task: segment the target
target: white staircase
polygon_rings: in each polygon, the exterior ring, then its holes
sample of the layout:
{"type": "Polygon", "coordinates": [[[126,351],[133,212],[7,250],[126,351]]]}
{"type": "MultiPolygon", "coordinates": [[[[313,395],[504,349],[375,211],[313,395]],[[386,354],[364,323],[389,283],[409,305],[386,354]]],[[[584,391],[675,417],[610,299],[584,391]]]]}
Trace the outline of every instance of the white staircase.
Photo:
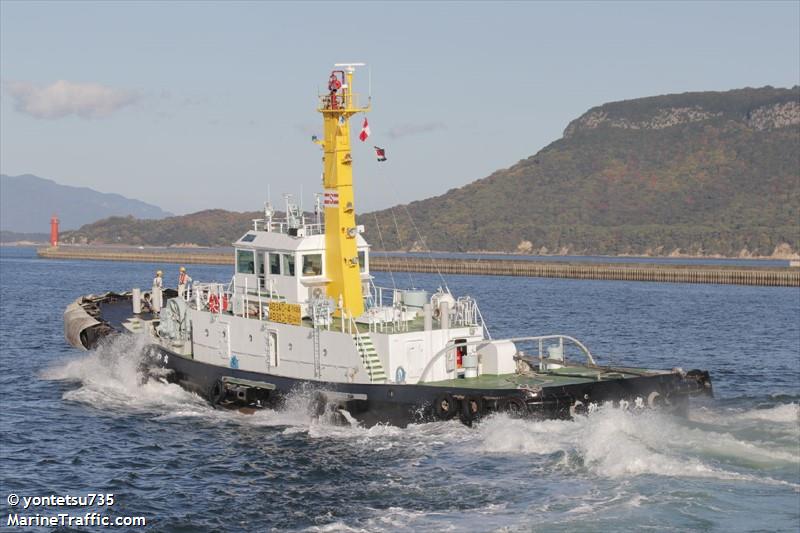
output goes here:
{"type": "Polygon", "coordinates": [[[371,383],[386,383],[387,377],[372,340],[368,333],[362,333],[354,332],[353,338],[364,365],[370,377],[371,383]]]}

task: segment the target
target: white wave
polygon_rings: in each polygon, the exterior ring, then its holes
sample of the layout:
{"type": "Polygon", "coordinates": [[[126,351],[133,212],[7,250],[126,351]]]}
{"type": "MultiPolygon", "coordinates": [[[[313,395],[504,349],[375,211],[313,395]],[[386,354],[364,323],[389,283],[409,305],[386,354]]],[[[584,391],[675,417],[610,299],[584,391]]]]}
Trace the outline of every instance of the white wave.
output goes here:
{"type": "Polygon", "coordinates": [[[315,526],[309,527],[301,531],[324,533],[334,532],[363,533],[368,533],[369,529],[355,528],[351,527],[341,521],[333,522],[320,526],[315,526]]]}
{"type": "Polygon", "coordinates": [[[719,463],[732,463],[734,467],[775,466],[800,464],[800,455],[796,447],[776,448],[774,443],[766,443],[758,440],[746,441],[726,432],[708,431],[688,426],[686,421],[658,411],[632,411],[616,409],[608,405],[602,406],[589,416],[581,416],[572,421],[550,420],[536,422],[509,418],[503,415],[490,417],[477,427],[478,449],[484,453],[545,454],[563,453],[562,466],[577,469],[587,469],[594,474],[611,478],[622,478],[644,475],[657,475],[671,477],[694,477],[739,480],[795,485],[763,476],[746,474],[731,470],[719,463]]]}
{"type": "Polygon", "coordinates": [[[744,410],[735,408],[715,409],[705,407],[693,410],[690,415],[690,419],[700,422],[712,424],[736,424],[742,421],[765,422],[773,423],[777,425],[767,425],[763,427],[770,427],[781,430],[790,430],[795,429],[800,430],[800,404],[794,403],[785,403],[766,408],[756,408],[744,410]]]}
{"type": "Polygon", "coordinates": [[[399,507],[390,507],[385,509],[373,510],[375,516],[368,521],[367,526],[370,530],[389,530],[394,531],[403,530],[411,526],[415,523],[421,520],[431,516],[432,513],[428,513],[410,510],[399,507]]]}
{"type": "Polygon", "coordinates": [[[796,427],[800,427],[800,404],[794,403],[782,404],[766,409],[754,409],[743,412],[738,415],[739,419],[750,420],[761,420],[771,422],[790,424],[796,427]]]}
{"type": "Polygon", "coordinates": [[[486,453],[496,453],[549,454],[569,451],[577,446],[576,438],[580,436],[575,430],[575,425],[571,422],[556,420],[533,421],[516,418],[511,418],[504,414],[497,414],[486,419],[476,426],[476,430],[479,440],[479,450],[486,453]]]}
{"type": "Polygon", "coordinates": [[[42,379],[78,382],[80,386],[63,394],[65,399],[108,409],[184,408],[188,405],[196,407],[203,405],[203,401],[197,396],[184,390],[180,386],[146,378],[141,369],[144,357],[144,343],[136,337],[121,336],[101,345],[96,349],[82,356],[44,370],[41,375],[42,379]]]}
{"type": "Polygon", "coordinates": [[[607,478],[623,478],[644,475],[712,478],[796,485],[768,478],[751,469],[800,465],[800,450],[798,446],[800,407],[795,403],[778,405],[767,409],[695,411],[691,419],[679,419],[658,411],[622,410],[603,405],[593,413],[571,421],[557,420],[536,421],[516,419],[501,414],[488,417],[471,429],[456,421],[411,425],[406,428],[378,425],[366,428],[359,425],[336,425],[330,417],[313,417],[308,409],[314,396],[312,390],[301,390],[289,395],[280,408],[263,410],[250,414],[213,408],[201,398],[173,384],[144,379],[140,371],[144,351],[141,342],[132,337],[121,337],[83,356],[48,369],[41,375],[46,379],[78,382],[79,386],[66,392],[63,398],[108,410],[145,410],[161,420],[203,419],[211,423],[236,424],[249,427],[282,428],[285,434],[304,434],[311,439],[345,440],[368,453],[383,452],[399,448],[415,450],[417,458],[430,453],[449,454],[458,460],[469,460],[470,456],[490,454],[513,454],[551,456],[546,459],[557,468],[590,473],[607,478]],[[778,438],[768,432],[776,427],[782,428],[778,438]]]}
{"type": "Polygon", "coordinates": [[[697,458],[681,457],[669,452],[663,444],[667,431],[664,427],[665,417],[654,412],[634,413],[617,409],[601,408],[591,416],[579,418],[576,425],[580,426],[582,435],[578,443],[578,450],[588,467],[594,472],[607,477],[621,477],[646,474],[653,474],[665,476],[708,476],[713,470],[697,458]]]}
{"type": "MultiPolygon", "coordinates": [[[[618,423],[622,426],[627,437],[619,440],[623,443],[644,446],[647,451],[660,455],[659,461],[655,461],[670,470],[674,468],[672,461],[664,462],[663,456],[679,458],[685,468],[689,468],[687,475],[713,476],[721,473],[715,469],[708,467],[708,461],[724,462],[736,465],[759,466],[767,466],[797,463],[800,459],[797,451],[790,448],[778,449],[773,444],[758,440],[745,440],[725,431],[714,431],[687,426],[686,420],[673,417],[654,411],[647,411],[637,415],[625,411],[617,416],[618,411],[611,409],[605,409],[600,418],[607,416],[610,423],[618,423]]],[[[657,466],[651,473],[659,473],[657,466]]]]}
{"type": "Polygon", "coordinates": [[[155,411],[155,418],[159,420],[177,420],[187,418],[204,419],[210,422],[222,422],[255,426],[274,427],[289,426],[307,430],[313,421],[308,409],[312,396],[309,391],[299,391],[288,396],[281,409],[263,409],[249,415],[236,410],[216,409],[203,399],[177,385],[146,377],[143,371],[146,344],[141,337],[121,336],[112,339],[86,354],[46,369],[41,375],[42,379],[76,382],[79,386],[64,393],[64,400],[74,401],[111,411],[125,411],[136,410],[155,411]]]}

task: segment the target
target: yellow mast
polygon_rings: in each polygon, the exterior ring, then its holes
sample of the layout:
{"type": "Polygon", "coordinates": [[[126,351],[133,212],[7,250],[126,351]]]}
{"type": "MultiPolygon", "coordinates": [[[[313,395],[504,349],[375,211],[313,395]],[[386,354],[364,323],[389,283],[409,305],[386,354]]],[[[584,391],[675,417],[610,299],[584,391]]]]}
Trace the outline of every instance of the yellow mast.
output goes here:
{"type": "Polygon", "coordinates": [[[355,222],[355,218],[349,122],[350,117],[357,113],[369,111],[370,105],[359,109],[356,95],[353,91],[353,74],[356,67],[364,64],[337,64],[329,79],[328,94],[321,97],[319,111],[323,114],[324,134],[323,140],[318,142],[323,148],[323,172],[326,260],[327,277],[331,280],[327,286],[327,295],[339,303],[347,316],[358,317],[363,313],[364,307],[356,240],[358,233],[355,222]]]}

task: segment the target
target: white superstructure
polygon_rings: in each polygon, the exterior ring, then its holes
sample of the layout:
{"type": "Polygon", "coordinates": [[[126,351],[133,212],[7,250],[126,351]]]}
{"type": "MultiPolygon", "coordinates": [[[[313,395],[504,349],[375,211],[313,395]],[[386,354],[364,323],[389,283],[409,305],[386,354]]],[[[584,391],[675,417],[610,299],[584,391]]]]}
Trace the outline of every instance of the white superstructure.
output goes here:
{"type": "MultiPolygon", "coordinates": [[[[484,325],[475,301],[467,297],[456,300],[450,293],[442,290],[432,295],[420,290],[376,287],[369,272],[369,246],[360,233],[356,235],[365,310],[359,317],[349,316],[334,299],[327,296],[324,225],[318,217],[307,217],[287,198],[285,215],[278,218],[268,206],[264,219],[253,220],[253,228],[234,243],[236,262],[234,275],[228,284],[196,282],[183,298],[164,308],[158,328],[149,328],[154,338],[174,352],[207,364],[306,380],[360,383],[417,383],[427,367],[425,382],[476,376],[480,371],[475,342],[484,339],[484,325]],[[447,346],[469,344],[461,348],[441,353],[447,346]]],[[[513,372],[513,359],[506,353],[506,364],[498,365],[496,355],[483,371],[499,374],[513,372]]]]}

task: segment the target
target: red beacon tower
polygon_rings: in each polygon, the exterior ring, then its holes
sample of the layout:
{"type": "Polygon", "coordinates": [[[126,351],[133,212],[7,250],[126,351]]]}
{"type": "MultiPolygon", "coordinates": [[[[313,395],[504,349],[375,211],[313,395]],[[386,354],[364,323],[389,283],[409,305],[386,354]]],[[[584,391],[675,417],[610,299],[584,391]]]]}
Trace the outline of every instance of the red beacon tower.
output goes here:
{"type": "Polygon", "coordinates": [[[59,221],[58,217],[54,215],[51,219],[50,224],[50,243],[51,247],[57,247],[58,245],[59,225],[59,221]]]}

